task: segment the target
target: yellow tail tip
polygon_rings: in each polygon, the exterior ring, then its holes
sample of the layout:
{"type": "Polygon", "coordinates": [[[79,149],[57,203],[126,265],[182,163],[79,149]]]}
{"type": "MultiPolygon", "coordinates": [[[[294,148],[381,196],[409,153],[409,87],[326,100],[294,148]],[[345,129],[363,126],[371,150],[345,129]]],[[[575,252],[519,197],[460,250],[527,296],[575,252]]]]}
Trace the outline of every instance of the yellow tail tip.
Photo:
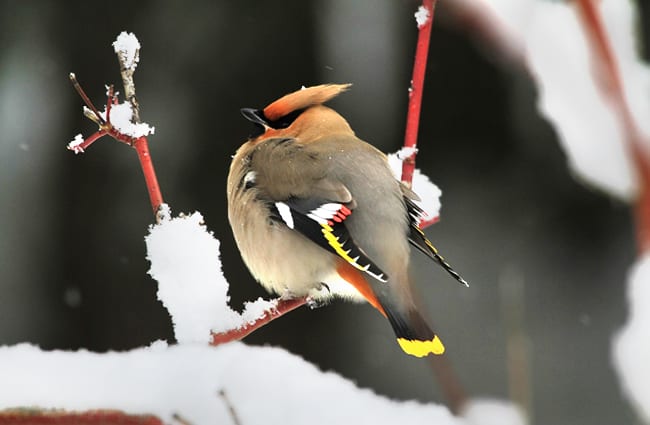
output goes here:
{"type": "Polygon", "coordinates": [[[405,353],[417,357],[423,357],[432,353],[438,355],[444,354],[445,348],[438,336],[434,336],[433,340],[410,340],[403,338],[397,338],[397,342],[405,353]]]}

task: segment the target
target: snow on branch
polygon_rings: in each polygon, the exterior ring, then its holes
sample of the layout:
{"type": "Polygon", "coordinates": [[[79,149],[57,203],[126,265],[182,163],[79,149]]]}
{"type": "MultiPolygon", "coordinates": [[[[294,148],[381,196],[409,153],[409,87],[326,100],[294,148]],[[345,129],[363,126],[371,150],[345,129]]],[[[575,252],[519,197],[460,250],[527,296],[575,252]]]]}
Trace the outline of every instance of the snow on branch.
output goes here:
{"type": "MultiPolygon", "coordinates": [[[[420,225],[421,229],[438,221],[441,207],[440,197],[442,194],[441,190],[425,175],[418,169],[414,169],[411,173],[411,187],[416,194],[422,199],[415,202],[424,210],[425,214],[420,225]]],[[[398,179],[403,169],[403,161],[407,158],[412,158],[418,150],[414,147],[406,148],[406,147],[395,153],[387,154],[389,165],[398,179]]]]}
{"type": "MultiPolygon", "coordinates": [[[[269,301],[259,299],[245,304],[243,313],[239,314],[229,307],[228,283],[222,272],[219,248],[220,243],[206,227],[200,213],[170,218],[169,206],[164,205],[162,219],[158,224],[151,227],[149,235],[145,239],[147,250],[147,258],[151,264],[149,273],[158,283],[158,297],[170,314],[173,323],[176,340],[180,343],[202,342],[207,343],[213,342],[213,335],[245,328],[277,309],[279,300],[269,301]]],[[[246,335],[240,335],[237,340],[246,335]]]]}
{"type": "Polygon", "coordinates": [[[79,83],[74,73],[69,74],[70,80],[85,104],[83,109],[84,115],[99,126],[99,130],[85,139],[79,134],[66,146],[76,154],[84,152],[93,143],[100,138],[107,135],[116,140],[124,143],[135,148],[144,176],[154,215],[158,221],[158,214],[163,200],[149,149],[147,136],[154,133],[155,128],[140,121],[139,106],[135,94],[135,85],[133,77],[139,58],[140,45],[135,35],[122,32],[113,44],[118,57],[126,98],[126,102],[120,103],[112,85],[107,87],[107,100],[104,110],[100,112],[87,95],[79,83]]]}

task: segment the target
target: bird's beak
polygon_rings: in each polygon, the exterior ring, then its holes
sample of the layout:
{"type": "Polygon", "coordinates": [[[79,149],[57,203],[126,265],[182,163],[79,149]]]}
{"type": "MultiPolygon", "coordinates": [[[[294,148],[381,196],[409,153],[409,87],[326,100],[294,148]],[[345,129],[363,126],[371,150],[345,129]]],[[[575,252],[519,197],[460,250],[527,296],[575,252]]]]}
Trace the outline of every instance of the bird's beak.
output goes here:
{"type": "Polygon", "coordinates": [[[254,123],[260,125],[266,129],[269,125],[264,115],[262,110],[249,108],[242,108],[240,111],[243,116],[249,121],[254,123]]]}

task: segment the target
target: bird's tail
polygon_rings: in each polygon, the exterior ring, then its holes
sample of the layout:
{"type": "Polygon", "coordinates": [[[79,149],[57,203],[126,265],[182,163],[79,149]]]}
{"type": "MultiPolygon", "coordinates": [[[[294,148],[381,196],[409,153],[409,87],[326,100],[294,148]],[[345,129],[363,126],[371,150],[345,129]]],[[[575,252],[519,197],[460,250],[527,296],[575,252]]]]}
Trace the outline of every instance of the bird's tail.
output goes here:
{"type": "Polygon", "coordinates": [[[413,308],[403,313],[398,310],[382,304],[383,309],[394,331],[399,345],[405,353],[418,357],[423,357],[431,354],[440,355],[444,353],[445,348],[440,339],[434,332],[417,310],[413,308]]]}

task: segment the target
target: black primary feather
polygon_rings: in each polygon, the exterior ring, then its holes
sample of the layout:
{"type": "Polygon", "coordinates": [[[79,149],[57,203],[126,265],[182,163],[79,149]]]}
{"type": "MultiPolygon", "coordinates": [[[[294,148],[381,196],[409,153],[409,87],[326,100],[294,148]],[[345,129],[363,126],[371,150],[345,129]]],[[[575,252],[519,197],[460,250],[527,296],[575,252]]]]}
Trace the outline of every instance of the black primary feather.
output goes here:
{"type": "Polygon", "coordinates": [[[408,238],[410,243],[420,251],[437,263],[459,282],[467,287],[469,286],[468,282],[457,273],[445,260],[438,252],[431,242],[427,238],[423,231],[420,229],[419,224],[422,218],[424,211],[408,197],[404,197],[409,215],[409,234],[408,238]]]}

